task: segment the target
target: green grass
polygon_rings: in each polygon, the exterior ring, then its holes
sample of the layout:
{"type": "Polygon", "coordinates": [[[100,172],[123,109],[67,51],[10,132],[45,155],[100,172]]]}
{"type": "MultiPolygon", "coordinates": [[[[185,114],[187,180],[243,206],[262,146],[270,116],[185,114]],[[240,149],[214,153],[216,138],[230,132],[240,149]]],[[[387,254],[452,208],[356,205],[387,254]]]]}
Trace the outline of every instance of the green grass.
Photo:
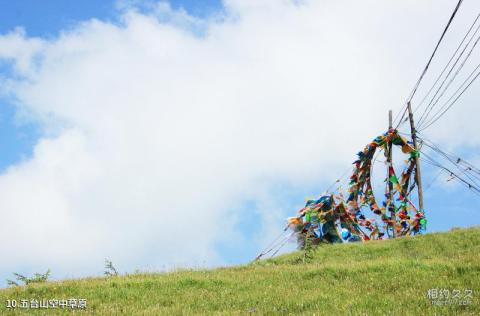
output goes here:
{"type": "MultiPolygon", "coordinates": [[[[8,299],[52,299],[85,298],[88,302],[87,310],[74,314],[124,315],[244,314],[373,315],[480,315],[480,227],[466,229],[455,229],[449,232],[430,234],[413,238],[404,238],[388,241],[375,241],[364,243],[320,246],[308,263],[301,262],[299,252],[289,254],[273,259],[242,266],[205,270],[180,271],[169,273],[134,274],[105,278],[94,278],[37,284],[0,290],[0,298],[3,303],[8,299]],[[428,289],[445,289],[460,290],[463,297],[465,289],[473,290],[473,297],[468,305],[455,304],[440,306],[432,304],[432,300],[426,297],[428,289]]],[[[7,310],[4,303],[0,308],[0,314],[31,314],[34,310],[7,310]]],[[[71,313],[73,311],[58,309],[52,310],[37,310],[43,314],[71,313]]]]}

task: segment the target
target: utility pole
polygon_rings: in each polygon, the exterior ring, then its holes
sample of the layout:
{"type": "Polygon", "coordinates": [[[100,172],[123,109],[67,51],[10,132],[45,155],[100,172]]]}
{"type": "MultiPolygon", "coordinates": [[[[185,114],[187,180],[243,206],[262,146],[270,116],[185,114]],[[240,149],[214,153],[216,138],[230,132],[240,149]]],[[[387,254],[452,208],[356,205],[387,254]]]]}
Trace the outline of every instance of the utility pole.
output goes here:
{"type": "MultiPolygon", "coordinates": [[[[416,155],[415,158],[416,171],[415,172],[415,178],[417,185],[418,190],[419,208],[422,213],[424,209],[423,202],[423,195],[422,182],[421,175],[420,162],[419,155],[416,155]]],[[[416,132],[414,124],[413,115],[413,114],[410,101],[409,100],[407,107],[408,109],[410,125],[411,129],[411,133],[414,149],[417,151],[419,151],[417,143],[416,132]]]]}
{"type": "MultiPolygon", "coordinates": [[[[390,211],[390,218],[392,222],[392,226],[393,228],[392,233],[392,237],[395,238],[396,236],[396,218],[394,202],[393,191],[393,184],[390,180],[390,166],[392,166],[392,142],[388,142],[387,163],[387,178],[388,184],[389,202],[387,206],[389,211],[390,211]]],[[[393,125],[392,114],[392,110],[389,110],[389,123],[388,130],[392,129],[393,125]]]]}

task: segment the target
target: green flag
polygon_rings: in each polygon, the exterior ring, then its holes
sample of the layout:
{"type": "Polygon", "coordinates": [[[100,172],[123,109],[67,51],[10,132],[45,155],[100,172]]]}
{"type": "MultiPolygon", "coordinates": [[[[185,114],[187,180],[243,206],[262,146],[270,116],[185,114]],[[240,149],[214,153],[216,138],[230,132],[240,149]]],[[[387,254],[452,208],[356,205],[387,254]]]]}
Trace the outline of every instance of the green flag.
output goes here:
{"type": "Polygon", "coordinates": [[[397,184],[399,183],[398,181],[398,177],[397,179],[396,175],[392,175],[392,177],[391,175],[389,179],[393,184],[397,184]]]}

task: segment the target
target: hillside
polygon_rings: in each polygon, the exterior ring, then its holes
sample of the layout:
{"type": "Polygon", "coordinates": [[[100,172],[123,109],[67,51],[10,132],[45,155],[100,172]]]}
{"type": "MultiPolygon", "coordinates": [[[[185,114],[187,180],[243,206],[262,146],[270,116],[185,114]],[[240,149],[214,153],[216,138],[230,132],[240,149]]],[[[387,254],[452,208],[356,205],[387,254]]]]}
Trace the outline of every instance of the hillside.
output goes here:
{"type": "MultiPolygon", "coordinates": [[[[48,299],[86,298],[87,302],[86,311],[79,314],[173,315],[178,314],[284,314],[297,313],[335,315],[351,314],[386,315],[434,315],[480,314],[480,228],[476,227],[388,241],[374,241],[363,244],[326,245],[319,248],[307,263],[303,263],[298,252],[243,266],[198,271],[180,271],[171,273],[137,274],[106,278],[94,278],[37,284],[0,290],[1,305],[0,314],[10,314],[5,305],[6,299],[48,299]],[[431,302],[445,302],[447,298],[427,298],[428,289],[435,289],[429,294],[440,296],[440,290],[449,289],[449,300],[458,295],[461,300],[471,300],[467,305],[452,304],[440,306],[431,302]],[[467,298],[469,289],[473,291],[471,299],[467,298]]],[[[73,312],[69,309],[39,309],[37,313],[57,314],[63,311],[66,315],[73,312]]],[[[13,314],[32,313],[32,309],[17,308],[13,314]]]]}

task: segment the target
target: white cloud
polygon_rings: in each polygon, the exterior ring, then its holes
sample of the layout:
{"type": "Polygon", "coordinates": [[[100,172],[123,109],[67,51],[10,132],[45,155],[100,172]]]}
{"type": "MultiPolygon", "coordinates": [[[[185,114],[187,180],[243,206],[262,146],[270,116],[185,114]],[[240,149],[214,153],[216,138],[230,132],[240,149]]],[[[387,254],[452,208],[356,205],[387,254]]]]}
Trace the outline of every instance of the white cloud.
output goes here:
{"type": "Polygon", "coordinates": [[[25,39],[25,30],[18,26],[13,32],[4,35],[0,37],[0,59],[4,59],[10,61],[14,61],[15,72],[20,75],[23,75],[30,71],[34,66],[34,58],[38,52],[40,52],[43,48],[43,41],[37,38],[25,39]]]}
{"type": "MultiPolygon", "coordinates": [[[[109,257],[127,269],[168,264],[218,263],[223,260],[215,248],[215,243],[240,233],[242,229],[224,218],[243,216],[229,213],[245,200],[252,199],[265,206],[263,213],[266,224],[279,217],[267,199],[271,186],[283,182],[299,185],[325,184],[338,175],[371,138],[384,130],[388,108],[397,109],[420,72],[451,10],[451,1],[421,2],[413,1],[346,3],[327,1],[252,1],[228,0],[223,15],[201,21],[160,3],[150,14],[137,12],[128,5],[119,25],[95,20],[86,21],[53,40],[30,39],[20,31],[0,36],[0,58],[14,59],[22,79],[8,79],[20,108],[43,126],[47,135],[38,143],[30,160],[11,167],[0,179],[0,250],[10,255],[0,263],[0,271],[13,271],[21,263],[49,266],[59,273],[76,275],[98,271],[103,258],[109,257]],[[203,28],[200,36],[191,30],[196,26],[203,28]]],[[[460,142],[467,132],[469,142],[479,145],[480,139],[475,118],[458,110],[451,116],[472,124],[451,141],[460,142]]],[[[458,25],[450,39],[459,38],[463,29],[458,25]]],[[[447,133],[453,129],[443,125],[438,133],[447,133]]],[[[464,106],[477,113],[473,102],[464,106]]]]}

